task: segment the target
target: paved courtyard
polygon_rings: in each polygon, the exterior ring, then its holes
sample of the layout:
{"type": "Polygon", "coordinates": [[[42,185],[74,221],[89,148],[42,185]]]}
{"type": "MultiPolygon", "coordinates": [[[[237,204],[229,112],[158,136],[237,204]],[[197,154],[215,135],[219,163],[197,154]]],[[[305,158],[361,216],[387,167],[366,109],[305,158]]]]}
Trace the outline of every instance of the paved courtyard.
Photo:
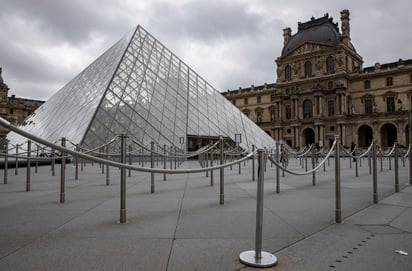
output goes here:
{"type": "MultiPolygon", "coordinates": [[[[176,175],[167,175],[167,180],[163,182],[163,175],[155,174],[155,194],[150,193],[150,174],[134,172],[127,179],[127,224],[118,224],[120,213],[120,175],[118,169],[110,168],[110,185],[106,185],[106,178],[98,164],[87,164],[83,171],[79,171],[79,180],[74,180],[74,165],[67,165],[65,203],[60,203],[60,165],[56,165],[56,174],[52,176],[50,166],[40,166],[37,173],[31,170],[31,192],[26,192],[26,168],[19,168],[17,177],[13,168],[8,170],[8,184],[0,183],[0,270],[215,270],[256,270],[239,262],[239,253],[254,249],[256,209],[256,183],[251,180],[252,162],[248,161],[242,168],[242,174],[238,175],[238,166],[225,170],[225,205],[219,205],[219,171],[214,171],[214,187],[210,186],[210,178],[203,173],[176,175]]],[[[312,175],[298,176],[287,174],[281,178],[281,191],[278,195],[275,190],[275,167],[267,166],[265,177],[263,223],[263,250],[275,254],[278,259],[278,265],[265,270],[412,270],[412,188],[409,184],[409,168],[399,164],[400,193],[394,193],[394,170],[389,170],[388,160],[384,161],[382,173],[378,168],[378,181],[379,203],[373,204],[372,179],[365,159],[356,178],[354,164],[349,168],[349,159],[341,159],[342,199],[343,224],[335,224],[335,199],[333,158],[329,166],[316,172],[316,186],[312,186],[312,175]],[[408,252],[408,256],[398,254],[397,250],[408,252]]],[[[303,171],[298,159],[291,159],[289,168],[296,171],[303,171]]],[[[195,168],[200,166],[196,160],[182,163],[181,168],[195,168]]]]}

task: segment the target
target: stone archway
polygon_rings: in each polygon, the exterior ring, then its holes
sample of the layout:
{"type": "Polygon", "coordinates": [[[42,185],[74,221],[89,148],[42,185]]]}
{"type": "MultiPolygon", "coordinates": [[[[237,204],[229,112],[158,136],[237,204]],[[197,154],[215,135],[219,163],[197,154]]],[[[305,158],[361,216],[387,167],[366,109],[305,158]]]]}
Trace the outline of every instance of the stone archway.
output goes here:
{"type": "Polygon", "coordinates": [[[314,143],[315,143],[315,134],[313,129],[311,128],[307,128],[302,131],[303,140],[304,145],[308,145],[314,143]]]}
{"type": "Polygon", "coordinates": [[[393,146],[394,142],[397,142],[397,129],[393,124],[387,123],[382,126],[380,130],[381,138],[381,146],[384,147],[388,147],[393,146]]]}
{"type": "Polygon", "coordinates": [[[358,141],[357,145],[360,147],[369,147],[373,139],[373,132],[372,128],[368,125],[363,125],[358,128],[358,141]]]}

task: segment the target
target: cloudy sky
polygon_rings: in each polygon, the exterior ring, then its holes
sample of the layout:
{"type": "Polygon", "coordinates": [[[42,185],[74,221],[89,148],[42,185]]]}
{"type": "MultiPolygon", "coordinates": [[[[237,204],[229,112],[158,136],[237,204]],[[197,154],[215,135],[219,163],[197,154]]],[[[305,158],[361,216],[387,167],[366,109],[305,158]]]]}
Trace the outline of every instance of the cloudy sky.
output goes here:
{"type": "Polygon", "coordinates": [[[272,0],[106,0],[0,0],[0,65],[3,69],[2,77],[10,89],[9,95],[46,100],[124,35],[137,25],[141,25],[220,91],[274,82],[275,78],[275,59],[279,56],[283,46],[283,28],[292,27],[292,34],[296,33],[298,21],[304,22],[313,17],[320,17],[327,13],[340,23],[340,10],[349,9],[351,14],[351,32],[352,42],[358,52],[364,59],[364,67],[370,66],[378,62],[383,63],[412,58],[412,36],[409,29],[412,24],[412,1],[408,0],[352,0],[342,1],[320,0],[290,0],[286,1],[272,0]]]}

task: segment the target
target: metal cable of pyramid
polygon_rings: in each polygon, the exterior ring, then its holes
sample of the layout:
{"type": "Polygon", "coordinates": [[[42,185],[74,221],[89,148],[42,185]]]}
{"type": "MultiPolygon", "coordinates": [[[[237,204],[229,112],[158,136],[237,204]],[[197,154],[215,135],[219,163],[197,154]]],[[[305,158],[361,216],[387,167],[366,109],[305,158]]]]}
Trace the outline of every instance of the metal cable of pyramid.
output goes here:
{"type": "MultiPolygon", "coordinates": [[[[181,147],[181,139],[190,137],[215,138],[221,136],[235,140],[235,134],[241,134],[242,142],[238,145],[246,150],[251,150],[253,144],[258,147],[272,147],[276,144],[272,138],[239,110],[214,88],[143,28],[139,25],[109,49],[55,94],[24,121],[20,128],[53,143],[63,137],[77,144],[90,148],[104,144],[116,136],[123,133],[145,144],[152,142],[162,145],[181,147]]],[[[7,136],[12,144],[21,144],[25,139],[12,132],[7,136]]]]}

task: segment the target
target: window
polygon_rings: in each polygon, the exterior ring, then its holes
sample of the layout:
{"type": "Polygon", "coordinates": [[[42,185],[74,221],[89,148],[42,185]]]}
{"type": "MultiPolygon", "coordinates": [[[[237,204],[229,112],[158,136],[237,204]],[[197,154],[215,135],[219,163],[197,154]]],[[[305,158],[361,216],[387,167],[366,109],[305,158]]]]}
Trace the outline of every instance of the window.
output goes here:
{"type": "Polygon", "coordinates": [[[387,112],[394,112],[395,110],[395,97],[391,96],[393,97],[386,97],[387,112]]]}
{"type": "Polygon", "coordinates": [[[328,81],[328,90],[333,90],[333,81],[328,81]]]}
{"type": "Polygon", "coordinates": [[[272,103],[275,99],[276,95],[274,94],[273,95],[272,93],[271,98],[272,103]]]}
{"type": "Polygon", "coordinates": [[[289,104],[287,105],[285,105],[285,119],[291,119],[291,105],[289,104]]]}
{"type": "Polygon", "coordinates": [[[329,100],[328,103],[328,116],[334,116],[335,114],[335,102],[333,100],[329,100]]]}
{"type": "Polygon", "coordinates": [[[392,86],[393,84],[393,78],[391,77],[387,77],[386,80],[386,85],[388,86],[392,86]]]}
{"type": "Polygon", "coordinates": [[[287,81],[291,81],[292,77],[292,72],[290,64],[289,66],[288,64],[285,68],[285,80],[287,81]]]}
{"type": "Polygon", "coordinates": [[[244,98],[244,105],[248,105],[248,98],[244,98]]]}
{"type": "Polygon", "coordinates": [[[257,96],[257,103],[261,103],[261,96],[257,96]]]}
{"type": "Polygon", "coordinates": [[[260,111],[256,111],[257,121],[257,123],[261,123],[262,121],[262,111],[258,110],[260,111]]]}
{"type": "Polygon", "coordinates": [[[365,114],[371,114],[373,112],[372,109],[372,99],[370,98],[368,98],[364,100],[365,112],[365,114]]]}
{"type": "Polygon", "coordinates": [[[272,107],[270,109],[270,115],[271,121],[275,121],[276,119],[276,108],[272,107]]]}
{"type": "Polygon", "coordinates": [[[331,56],[330,56],[326,59],[326,63],[327,73],[330,74],[331,74],[335,72],[334,67],[334,58],[331,56]]]}
{"type": "Polygon", "coordinates": [[[10,109],[10,114],[14,114],[14,109],[10,109]]]}
{"type": "Polygon", "coordinates": [[[248,110],[244,110],[243,113],[248,117],[249,117],[249,113],[250,114],[248,110]]]}
{"type": "Polygon", "coordinates": [[[412,73],[410,76],[410,81],[412,84],[412,73]]]}
{"type": "Polygon", "coordinates": [[[364,89],[370,89],[371,87],[371,81],[369,80],[365,80],[364,83],[364,89]]]}
{"type": "Polygon", "coordinates": [[[233,105],[237,106],[236,105],[236,100],[232,100],[233,105]]]}
{"type": "Polygon", "coordinates": [[[312,63],[310,61],[306,61],[304,65],[305,73],[305,77],[307,78],[312,76],[312,63]]]}
{"type": "Polygon", "coordinates": [[[303,116],[304,120],[306,118],[311,118],[313,115],[313,110],[312,101],[310,100],[305,100],[303,103],[303,116]]]}

